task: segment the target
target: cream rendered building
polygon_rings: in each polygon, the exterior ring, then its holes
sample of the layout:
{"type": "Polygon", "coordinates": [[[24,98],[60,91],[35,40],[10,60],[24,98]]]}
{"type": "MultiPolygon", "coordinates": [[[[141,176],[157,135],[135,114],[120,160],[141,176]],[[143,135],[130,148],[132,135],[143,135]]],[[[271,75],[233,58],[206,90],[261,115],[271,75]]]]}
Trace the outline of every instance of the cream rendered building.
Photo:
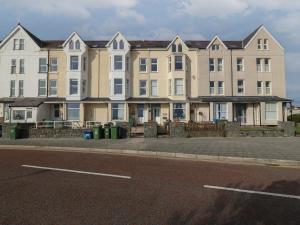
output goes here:
{"type": "Polygon", "coordinates": [[[278,121],[285,121],[287,116],[287,104],[291,101],[286,99],[285,80],[285,57],[284,49],[268,31],[265,27],[261,26],[243,40],[237,41],[223,41],[217,36],[210,41],[184,41],[178,36],[168,41],[129,41],[119,32],[109,41],[90,41],[84,40],[76,33],[72,33],[66,40],[56,41],[42,41],[19,24],[0,44],[0,77],[1,81],[0,98],[0,118],[6,122],[35,122],[46,120],[79,121],[83,126],[87,120],[105,123],[112,121],[131,121],[135,124],[141,124],[148,121],[155,121],[161,125],[168,120],[193,121],[200,122],[215,121],[219,119],[225,119],[229,121],[237,121],[245,125],[276,125],[278,121]],[[22,95],[15,94],[21,88],[16,86],[21,78],[24,86],[22,95]],[[20,73],[19,66],[26,67],[25,71],[37,71],[26,75],[20,73]],[[13,68],[16,59],[17,69],[13,68]],[[23,62],[17,61],[24,58],[23,62]],[[22,46],[20,50],[20,38],[22,46]]]}

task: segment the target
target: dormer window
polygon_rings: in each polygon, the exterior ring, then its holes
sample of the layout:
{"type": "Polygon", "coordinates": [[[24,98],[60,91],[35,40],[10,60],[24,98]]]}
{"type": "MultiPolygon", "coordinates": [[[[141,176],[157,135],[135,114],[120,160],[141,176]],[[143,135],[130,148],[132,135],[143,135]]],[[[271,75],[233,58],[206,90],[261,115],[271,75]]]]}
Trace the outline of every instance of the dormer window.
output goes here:
{"type": "Polygon", "coordinates": [[[75,44],[75,48],[78,50],[80,50],[80,41],[78,39],[75,44]]]}
{"type": "Polygon", "coordinates": [[[172,44],[172,52],[175,53],[176,53],[176,45],[174,44],[172,44]]]}
{"type": "Polygon", "coordinates": [[[212,47],[213,52],[214,51],[218,51],[220,49],[220,45],[218,44],[213,44],[212,47]]]}
{"type": "Polygon", "coordinates": [[[178,46],[178,52],[182,52],[182,45],[180,43],[178,46]]]}
{"type": "Polygon", "coordinates": [[[69,49],[72,50],[74,49],[74,42],[71,40],[69,43],[69,49]]]}
{"type": "Polygon", "coordinates": [[[116,40],[114,40],[113,43],[113,49],[116,50],[118,49],[118,44],[116,40]]]}
{"type": "Polygon", "coordinates": [[[122,49],[124,49],[124,41],[122,40],[120,40],[119,44],[119,48],[122,49]]]}

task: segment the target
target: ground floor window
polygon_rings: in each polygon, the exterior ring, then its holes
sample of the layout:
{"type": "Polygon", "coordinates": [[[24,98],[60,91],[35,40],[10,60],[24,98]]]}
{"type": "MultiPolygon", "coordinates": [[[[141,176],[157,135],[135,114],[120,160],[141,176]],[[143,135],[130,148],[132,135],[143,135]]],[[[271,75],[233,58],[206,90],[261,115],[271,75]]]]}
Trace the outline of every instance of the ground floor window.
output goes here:
{"type": "Polygon", "coordinates": [[[174,103],[173,106],[173,119],[177,119],[184,120],[186,116],[186,105],[182,103],[174,103]]]}
{"type": "Polygon", "coordinates": [[[26,111],[26,119],[32,119],[33,118],[32,113],[32,108],[27,108],[26,111]]]}
{"type": "Polygon", "coordinates": [[[68,118],[68,120],[77,121],[81,120],[80,119],[80,104],[78,103],[69,103],[71,104],[67,104],[68,118]]]}
{"type": "Polygon", "coordinates": [[[60,108],[59,104],[54,104],[54,118],[59,118],[60,116],[60,108]]]}
{"type": "Polygon", "coordinates": [[[25,112],[27,111],[23,110],[13,110],[13,120],[25,120],[25,112]]]}
{"type": "Polygon", "coordinates": [[[277,104],[275,103],[266,103],[265,107],[266,119],[267,120],[277,120],[277,104]]]}
{"type": "Polygon", "coordinates": [[[113,103],[112,106],[112,120],[124,120],[124,104],[120,103],[113,103]]]}
{"type": "Polygon", "coordinates": [[[215,103],[214,105],[215,119],[227,119],[228,115],[227,117],[227,103],[215,103]]]}

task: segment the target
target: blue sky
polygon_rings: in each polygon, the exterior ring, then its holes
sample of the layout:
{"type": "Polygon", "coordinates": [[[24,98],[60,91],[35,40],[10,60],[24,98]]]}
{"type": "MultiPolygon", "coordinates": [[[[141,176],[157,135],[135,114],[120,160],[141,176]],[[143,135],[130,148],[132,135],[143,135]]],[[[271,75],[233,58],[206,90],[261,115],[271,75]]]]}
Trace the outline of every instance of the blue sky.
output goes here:
{"type": "Polygon", "coordinates": [[[129,39],[172,39],[175,34],[180,34],[183,39],[210,39],[217,35],[224,39],[242,39],[260,25],[264,24],[286,49],[287,93],[290,98],[295,99],[298,105],[300,105],[300,15],[300,1],[293,0],[174,0],[55,0],[0,0],[0,40],[20,22],[31,31],[42,39],[66,39],[71,32],[76,31],[85,39],[110,39],[116,31],[121,31],[129,39]]]}

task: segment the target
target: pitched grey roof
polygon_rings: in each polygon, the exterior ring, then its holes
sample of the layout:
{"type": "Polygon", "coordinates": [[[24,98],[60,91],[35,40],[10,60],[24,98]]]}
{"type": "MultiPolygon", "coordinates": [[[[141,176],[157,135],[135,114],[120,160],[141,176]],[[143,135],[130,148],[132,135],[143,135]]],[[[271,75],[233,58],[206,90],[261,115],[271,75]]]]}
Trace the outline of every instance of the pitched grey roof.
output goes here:
{"type": "Polygon", "coordinates": [[[188,100],[192,101],[207,102],[224,102],[243,103],[250,103],[269,102],[292,102],[292,100],[284,98],[281,98],[277,96],[200,96],[196,98],[191,98],[188,100]]]}

